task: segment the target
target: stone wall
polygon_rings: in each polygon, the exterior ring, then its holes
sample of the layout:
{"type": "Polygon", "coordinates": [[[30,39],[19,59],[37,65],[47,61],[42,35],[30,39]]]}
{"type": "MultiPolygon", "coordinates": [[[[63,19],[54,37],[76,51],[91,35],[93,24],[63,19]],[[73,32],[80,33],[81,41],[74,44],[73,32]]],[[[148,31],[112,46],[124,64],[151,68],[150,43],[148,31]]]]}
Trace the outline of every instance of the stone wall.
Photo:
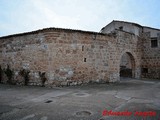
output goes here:
{"type": "MultiPolygon", "coordinates": [[[[50,28],[52,29],[46,29],[40,30],[33,32],[2,37],[0,39],[0,64],[2,69],[6,69],[8,64],[14,74],[12,80],[15,84],[24,84],[24,76],[20,75],[20,71],[25,70],[29,70],[29,85],[41,85],[42,80],[38,72],[44,72],[47,80],[44,85],[53,85],[57,86],[70,85],[77,85],[86,84],[92,82],[102,83],[109,82],[114,82],[119,80],[120,64],[121,59],[123,54],[128,53],[131,57],[133,61],[134,66],[133,71],[133,75],[135,78],[139,78],[141,73],[140,71],[141,59],[141,40],[137,36],[121,31],[116,31],[116,34],[112,35],[102,34],[103,33],[89,32],[76,30],[62,29],[50,28]]],[[[2,82],[5,83],[7,82],[7,78],[5,74],[3,74],[2,77],[3,78],[2,82]]]]}
{"type": "MultiPolygon", "coordinates": [[[[129,54],[130,58],[134,58],[130,61],[132,61],[132,73],[132,77],[134,77],[134,75],[139,74],[138,77],[141,73],[141,77],[144,78],[160,79],[160,29],[153,28],[139,25],[135,23],[122,21],[113,21],[101,29],[101,32],[110,34],[109,33],[113,35],[115,31],[119,29],[119,31],[124,32],[132,34],[139,39],[137,42],[137,44],[132,38],[129,40],[133,40],[133,42],[129,41],[129,42],[128,46],[133,45],[133,46],[137,45],[137,46],[137,50],[136,53],[133,53],[133,50],[131,53],[132,55],[129,54]],[[140,64],[138,62],[135,62],[136,64],[134,65],[134,59],[137,55],[140,62],[140,64]],[[137,68],[135,67],[134,67],[137,63],[139,64],[137,68]],[[133,54],[135,54],[135,56],[132,56],[133,54]],[[140,71],[139,66],[139,65],[141,69],[140,71]],[[134,69],[136,69],[138,70],[133,70],[134,69]],[[135,72],[137,73],[133,73],[133,72],[135,72]],[[152,40],[152,45],[151,43],[152,40]]],[[[126,75],[124,76],[128,76],[127,75],[126,73],[130,70],[129,69],[125,70],[120,73],[125,73],[126,75]]],[[[124,39],[125,40],[127,36],[123,36],[122,39],[124,39]]],[[[128,48],[127,47],[126,45],[124,49],[128,48]]],[[[119,43],[123,43],[123,40],[119,43]]],[[[127,40],[124,42],[128,42],[128,40],[127,40]]],[[[136,47],[132,47],[130,48],[136,48],[136,47]]],[[[119,44],[118,42],[115,44],[119,44]]],[[[131,73],[130,71],[129,75],[131,73]]],[[[120,37],[119,39],[121,39],[120,37]]],[[[134,49],[130,49],[132,50],[134,49]]]]}
{"type": "Polygon", "coordinates": [[[153,47],[152,49],[151,44],[151,37],[149,33],[145,33],[144,32],[143,37],[142,41],[143,39],[142,54],[142,78],[147,78],[160,79],[160,39],[158,39],[158,45],[157,47],[153,47]]]}

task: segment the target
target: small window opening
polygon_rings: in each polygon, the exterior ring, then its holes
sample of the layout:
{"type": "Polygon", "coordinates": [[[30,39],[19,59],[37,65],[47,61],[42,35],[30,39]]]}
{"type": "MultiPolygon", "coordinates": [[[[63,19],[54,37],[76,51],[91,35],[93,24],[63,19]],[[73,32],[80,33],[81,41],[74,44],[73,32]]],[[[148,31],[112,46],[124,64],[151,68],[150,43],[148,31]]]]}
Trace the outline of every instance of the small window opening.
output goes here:
{"type": "Polygon", "coordinates": [[[151,46],[152,48],[157,47],[158,47],[158,42],[157,38],[151,38],[151,46]]]}
{"type": "Polygon", "coordinates": [[[84,62],[86,62],[86,58],[84,58],[84,62]]]}
{"type": "Polygon", "coordinates": [[[84,51],[84,46],[82,46],[82,51],[84,51]]]}
{"type": "Polygon", "coordinates": [[[142,68],[142,73],[148,73],[148,68],[142,68]]]}
{"type": "Polygon", "coordinates": [[[120,26],[119,29],[122,30],[123,30],[123,26],[120,26]]]}

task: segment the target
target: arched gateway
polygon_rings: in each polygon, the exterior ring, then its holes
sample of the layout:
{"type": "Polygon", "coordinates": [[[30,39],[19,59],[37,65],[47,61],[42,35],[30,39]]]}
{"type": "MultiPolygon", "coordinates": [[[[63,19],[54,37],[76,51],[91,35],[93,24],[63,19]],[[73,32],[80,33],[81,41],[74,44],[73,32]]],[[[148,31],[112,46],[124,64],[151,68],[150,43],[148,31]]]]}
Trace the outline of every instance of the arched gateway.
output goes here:
{"type": "Polygon", "coordinates": [[[120,68],[119,72],[120,74],[119,73],[120,77],[124,77],[135,78],[135,70],[136,66],[135,63],[135,59],[133,55],[129,52],[126,52],[122,54],[120,62],[120,68]]]}

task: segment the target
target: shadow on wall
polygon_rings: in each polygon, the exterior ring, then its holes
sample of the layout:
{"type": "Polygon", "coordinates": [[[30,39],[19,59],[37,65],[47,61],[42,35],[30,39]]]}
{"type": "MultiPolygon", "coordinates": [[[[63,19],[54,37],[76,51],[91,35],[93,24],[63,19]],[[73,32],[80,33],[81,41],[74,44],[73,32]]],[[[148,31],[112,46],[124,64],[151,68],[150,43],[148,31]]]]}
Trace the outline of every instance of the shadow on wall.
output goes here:
{"type": "Polygon", "coordinates": [[[132,78],[132,69],[126,68],[126,66],[120,66],[120,77],[128,77],[132,78]]]}

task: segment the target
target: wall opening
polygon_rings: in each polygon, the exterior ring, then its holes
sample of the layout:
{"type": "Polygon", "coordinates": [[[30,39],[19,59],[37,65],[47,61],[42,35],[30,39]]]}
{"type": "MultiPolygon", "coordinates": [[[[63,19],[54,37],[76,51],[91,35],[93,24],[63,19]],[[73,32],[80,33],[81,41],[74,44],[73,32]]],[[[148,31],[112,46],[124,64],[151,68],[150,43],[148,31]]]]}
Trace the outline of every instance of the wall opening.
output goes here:
{"type": "Polygon", "coordinates": [[[125,77],[134,78],[135,76],[135,60],[132,54],[128,52],[127,52],[123,54],[121,58],[120,65],[120,77],[125,77]]]}
{"type": "Polygon", "coordinates": [[[84,46],[82,46],[82,51],[84,51],[84,46]]]}
{"type": "Polygon", "coordinates": [[[151,47],[153,48],[158,47],[158,42],[157,38],[151,38],[151,47]]]}
{"type": "Polygon", "coordinates": [[[142,73],[148,73],[148,68],[142,68],[142,73]]]}
{"type": "Polygon", "coordinates": [[[120,25],[119,30],[123,30],[123,26],[121,26],[120,25]]]}

